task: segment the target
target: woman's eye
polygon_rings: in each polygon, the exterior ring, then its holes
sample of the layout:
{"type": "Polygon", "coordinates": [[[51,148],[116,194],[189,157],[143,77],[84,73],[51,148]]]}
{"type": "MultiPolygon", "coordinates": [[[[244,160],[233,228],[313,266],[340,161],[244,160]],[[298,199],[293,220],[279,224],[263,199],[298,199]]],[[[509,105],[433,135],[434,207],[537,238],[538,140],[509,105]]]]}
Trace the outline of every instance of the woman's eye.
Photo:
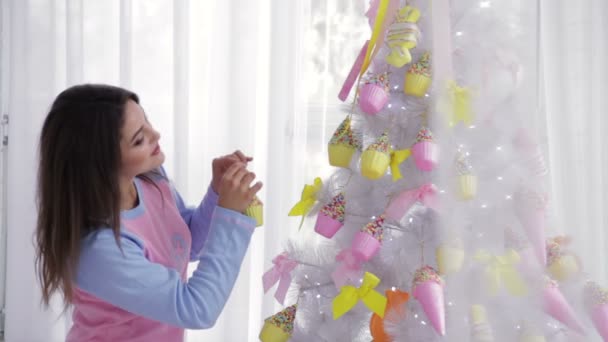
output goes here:
{"type": "Polygon", "coordinates": [[[142,144],[143,142],[143,138],[139,139],[134,142],[134,146],[138,146],[142,144]]]}

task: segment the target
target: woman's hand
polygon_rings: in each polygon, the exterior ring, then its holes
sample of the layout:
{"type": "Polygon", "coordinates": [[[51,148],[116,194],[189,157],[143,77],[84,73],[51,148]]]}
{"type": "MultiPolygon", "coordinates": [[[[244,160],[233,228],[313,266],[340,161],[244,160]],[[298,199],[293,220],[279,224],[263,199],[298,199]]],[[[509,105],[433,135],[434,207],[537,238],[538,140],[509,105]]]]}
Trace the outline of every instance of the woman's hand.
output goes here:
{"type": "Polygon", "coordinates": [[[255,173],[247,171],[245,163],[239,162],[234,162],[224,173],[218,184],[218,206],[228,209],[243,213],[252,201],[257,192],[262,188],[262,183],[258,182],[251,186],[251,184],[255,178],[255,173]]]}
{"type": "Polygon", "coordinates": [[[214,191],[219,194],[219,184],[224,174],[228,169],[232,165],[237,162],[244,163],[246,167],[247,163],[254,159],[251,157],[245,156],[240,150],[234,151],[234,153],[217,158],[214,159],[212,163],[212,177],[211,186],[214,191]]]}

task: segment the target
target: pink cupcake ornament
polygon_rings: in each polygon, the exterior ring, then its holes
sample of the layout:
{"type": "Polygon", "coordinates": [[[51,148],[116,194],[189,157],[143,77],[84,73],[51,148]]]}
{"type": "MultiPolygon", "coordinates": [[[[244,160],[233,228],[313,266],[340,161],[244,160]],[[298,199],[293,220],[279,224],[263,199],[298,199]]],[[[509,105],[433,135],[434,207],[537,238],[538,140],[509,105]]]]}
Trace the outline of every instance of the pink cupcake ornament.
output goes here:
{"type": "Polygon", "coordinates": [[[373,221],[364,226],[360,231],[356,233],[352,242],[351,247],[352,252],[358,256],[361,259],[365,261],[370,260],[379,250],[383,237],[383,226],[385,218],[384,215],[381,215],[373,221]]]}
{"type": "Polygon", "coordinates": [[[418,133],[416,138],[416,142],[412,148],[412,152],[416,166],[423,171],[430,171],[437,165],[439,158],[439,145],[434,142],[432,131],[426,127],[422,127],[418,133]]]}
{"type": "Polygon", "coordinates": [[[345,203],[344,194],[340,193],[334,197],[330,203],[324,206],[318,214],[315,226],[315,231],[319,234],[327,238],[332,238],[335,234],[344,224],[345,210],[345,203]]]}
{"type": "Polygon", "coordinates": [[[445,320],[444,287],[444,282],[438,274],[435,269],[430,266],[426,265],[416,271],[414,275],[412,292],[414,297],[419,301],[427,317],[430,321],[433,327],[441,336],[445,336],[445,320]]]}
{"type": "Polygon", "coordinates": [[[367,114],[374,115],[381,111],[387,103],[389,98],[389,74],[385,72],[374,76],[367,80],[360,90],[359,101],[360,108],[367,114]]]}

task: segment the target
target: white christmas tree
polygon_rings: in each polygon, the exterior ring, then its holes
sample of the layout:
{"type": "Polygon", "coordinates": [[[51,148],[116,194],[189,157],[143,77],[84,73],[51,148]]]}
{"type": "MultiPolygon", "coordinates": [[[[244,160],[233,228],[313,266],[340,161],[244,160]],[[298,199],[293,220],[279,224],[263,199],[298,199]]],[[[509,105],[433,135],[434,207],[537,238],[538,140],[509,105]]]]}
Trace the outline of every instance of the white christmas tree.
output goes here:
{"type": "Polygon", "coordinates": [[[608,292],[589,280],[575,254],[568,247],[569,238],[555,236],[555,223],[551,220],[545,178],[548,172],[536,137],[538,130],[534,117],[538,115],[537,34],[537,3],[533,1],[501,0],[415,1],[371,0],[368,15],[371,33],[346,80],[338,99],[351,103],[344,119],[328,143],[328,162],[337,169],[328,179],[317,178],[303,189],[302,197],[289,214],[315,223],[313,229],[307,224],[287,244],[286,250],[273,260],[273,266],[264,276],[264,287],[288,308],[266,320],[260,338],[265,341],[580,341],[608,339],[608,292]]]}

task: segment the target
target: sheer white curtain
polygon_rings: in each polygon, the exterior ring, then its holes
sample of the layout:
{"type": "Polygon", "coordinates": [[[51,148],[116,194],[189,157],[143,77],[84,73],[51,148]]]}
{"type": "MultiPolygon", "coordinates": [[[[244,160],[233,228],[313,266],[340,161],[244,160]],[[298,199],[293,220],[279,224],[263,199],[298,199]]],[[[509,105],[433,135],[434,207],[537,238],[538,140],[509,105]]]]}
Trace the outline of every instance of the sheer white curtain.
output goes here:
{"type": "Polygon", "coordinates": [[[573,237],[575,246],[590,276],[608,287],[608,180],[608,120],[606,116],[608,109],[608,24],[605,19],[608,15],[608,2],[601,0],[582,0],[578,1],[557,0],[542,2],[541,14],[542,60],[544,79],[545,108],[553,203],[556,219],[556,228],[573,237]]]}
{"type": "Polygon", "coordinates": [[[3,16],[3,88],[2,107],[11,117],[8,162],[8,219],[6,341],[62,341],[69,326],[69,318],[60,315],[60,306],[55,304],[50,311],[42,311],[33,265],[33,235],[36,215],[34,199],[37,143],[40,126],[50,103],[59,92],[70,85],[86,82],[103,82],[127,87],[137,92],[151,121],[162,133],[161,143],[167,155],[166,168],[185,199],[192,204],[198,203],[210,180],[210,165],[212,158],[239,149],[254,156],[253,170],[265,184],[260,196],[265,203],[265,226],[255,234],[236,287],[216,327],[206,331],[188,331],[188,341],[256,341],[263,318],[280,309],[271,296],[262,296],[261,275],[281,248],[281,244],[298,225],[285,214],[299,196],[305,177],[303,171],[306,141],[306,114],[302,112],[298,86],[301,70],[296,66],[301,57],[299,16],[301,4],[289,1],[241,0],[103,0],[0,0],[3,16]]]}

